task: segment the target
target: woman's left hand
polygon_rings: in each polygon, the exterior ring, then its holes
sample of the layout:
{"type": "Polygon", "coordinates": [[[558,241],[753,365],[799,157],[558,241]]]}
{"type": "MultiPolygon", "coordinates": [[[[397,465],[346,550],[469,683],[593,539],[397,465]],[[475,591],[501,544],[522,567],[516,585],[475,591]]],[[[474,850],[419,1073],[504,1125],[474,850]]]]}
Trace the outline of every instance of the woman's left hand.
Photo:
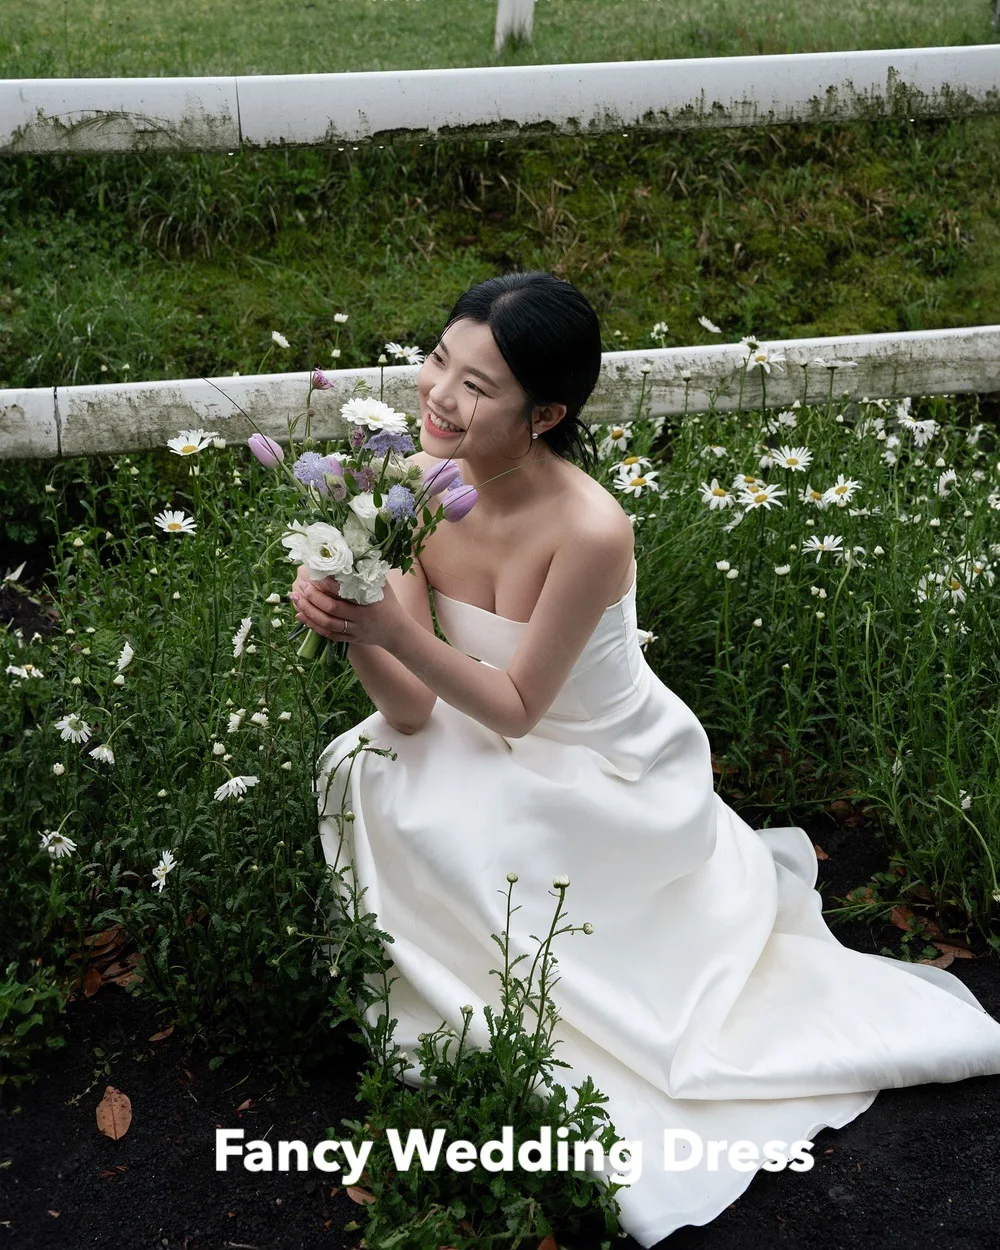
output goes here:
{"type": "Polygon", "coordinates": [[[312,582],[304,575],[298,578],[290,593],[296,610],[296,620],[302,622],[321,636],[333,642],[361,643],[391,649],[405,626],[407,615],[388,580],[383,585],[383,598],[377,602],[365,605],[339,597],[339,584],[333,576],[312,582]]]}

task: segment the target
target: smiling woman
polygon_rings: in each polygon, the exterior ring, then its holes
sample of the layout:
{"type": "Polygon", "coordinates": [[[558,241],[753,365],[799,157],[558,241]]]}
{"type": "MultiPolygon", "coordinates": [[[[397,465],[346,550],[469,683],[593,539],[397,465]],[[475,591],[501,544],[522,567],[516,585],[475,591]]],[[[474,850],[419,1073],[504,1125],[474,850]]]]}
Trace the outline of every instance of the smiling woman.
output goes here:
{"type": "MultiPolygon", "coordinates": [[[[419,557],[444,638],[434,636],[422,605],[395,614],[387,641],[364,661],[420,684],[403,727],[377,711],[333,740],[318,759],[316,786],[323,852],[335,870],[349,859],[367,908],[394,939],[388,1009],[414,1085],[423,1081],[417,1046],[445,1022],[479,1048],[492,1044],[484,1009],[499,1011],[490,937],[508,930],[507,958],[532,957],[547,920],[549,890],[566,891],[588,937],[559,955],[559,1083],[571,1090],[590,1077],[604,1095],[616,1134],[654,1157],[667,1137],[688,1144],[675,1170],[647,1168],[619,1193],[622,1227],[647,1248],[685,1224],[707,1224],[743,1192],[778,1143],[808,1148],[817,1129],[846,1125],[886,1088],[1000,1073],[1000,1026],[956,977],[939,968],[859,953],[839,944],[822,918],[813,841],[798,826],[753,830],[715,792],[709,739],[697,716],[647,665],[637,632],[638,572],[630,523],[615,500],[568,457],[601,360],[598,320],[578,289],[541,272],[493,278],[463,295],[418,376],[424,464],[454,458],[481,498],[461,524],[438,526],[419,557]],[[509,917],[502,883],[520,878],[522,907],[509,917]],[[733,1144],[726,1160],[690,1147],[701,1142],[733,1144]],[[670,959],[682,946],[696,957],[670,959]]],[[[384,1004],[367,1007],[372,1027],[384,1004]]]]}

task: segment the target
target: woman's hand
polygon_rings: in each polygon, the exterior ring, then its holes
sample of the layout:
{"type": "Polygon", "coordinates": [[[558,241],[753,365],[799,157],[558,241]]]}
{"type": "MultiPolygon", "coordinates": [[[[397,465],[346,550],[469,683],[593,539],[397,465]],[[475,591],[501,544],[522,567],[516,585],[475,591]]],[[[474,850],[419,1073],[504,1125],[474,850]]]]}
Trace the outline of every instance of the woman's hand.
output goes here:
{"type": "Polygon", "coordinates": [[[296,609],[296,620],[302,622],[321,636],[332,641],[382,646],[390,651],[411,619],[397,598],[390,583],[385,581],[382,601],[365,605],[340,597],[340,585],[334,577],[328,576],[319,581],[310,581],[307,566],[299,566],[295,582],[289,595],[296,609]]]}

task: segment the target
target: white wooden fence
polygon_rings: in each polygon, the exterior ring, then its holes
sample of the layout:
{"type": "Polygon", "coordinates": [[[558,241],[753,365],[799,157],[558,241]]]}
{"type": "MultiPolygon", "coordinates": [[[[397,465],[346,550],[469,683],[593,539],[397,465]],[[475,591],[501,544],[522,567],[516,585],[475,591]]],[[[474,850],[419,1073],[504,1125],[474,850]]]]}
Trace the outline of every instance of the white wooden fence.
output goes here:
{"type": "MultiPolygon", "coordinates": [[[[765,343],[771,355],[783,354],[786,360],[768,373],[756,368],[743,372],[746,351],[738,343],[605,353],[600,380],[583,413],[591,421],[623,421],[635,416],[645,366],[649,366],[646,391],[654,415],[708,409],[731,412],[739,406],[741,375],[744,409],[760,408],[763,388],[767,407],[786,407],[794,400],[820,405],[832,397],[879,398],[941,393],[1000,392],[1000,325],[841,337],[803,338],[765,343]]],[[[231,441],[246,439],[256,428],[286,444],[288,423],[303,411],[311,374],[302,373],[77,386],[0,391],[0,458],[53,457],[145,450],[162,446],[184,428],[210,428],[231,441]],[[254,419],[250,425],[236,404],[254,419]]],[[[311,432],[319,438],[337,438],[345,432],[339,410],[362,376],[379,395],[379,368],[330,371],[335,388],[311,393],[311,432]]],[[[415,380],[419,365],[385,367],[383,399],[397,409],[418,416],[415,380]]],[[[301,417],[294,431],[297,439],[305,432],[301,417]]]]}
{"type": "Polygon", "coordinates": [[[0,81],[0,155],[61,152],[131,152],[143,150],[234,151],[239,149],[478,137],[514,137],[533,134],[593,134],[626,130],[675,130],[857,120],[878,117],[952,116],[1000,112],[1000,44],[955,47],[848,51],[781,55],[398,71],[210,78],[19,79],[0,81]]]}

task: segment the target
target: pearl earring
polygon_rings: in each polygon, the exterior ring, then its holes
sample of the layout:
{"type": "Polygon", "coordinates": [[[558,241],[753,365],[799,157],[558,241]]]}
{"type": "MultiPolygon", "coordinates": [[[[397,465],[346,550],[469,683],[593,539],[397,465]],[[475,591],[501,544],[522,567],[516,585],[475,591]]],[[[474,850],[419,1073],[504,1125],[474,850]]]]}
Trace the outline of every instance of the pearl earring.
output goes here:
{"type": "Polygon", "coordinates": [[[532,435],[532,439],[537,439],[538,435],[538,433],[533,431],[532,435]]]}

